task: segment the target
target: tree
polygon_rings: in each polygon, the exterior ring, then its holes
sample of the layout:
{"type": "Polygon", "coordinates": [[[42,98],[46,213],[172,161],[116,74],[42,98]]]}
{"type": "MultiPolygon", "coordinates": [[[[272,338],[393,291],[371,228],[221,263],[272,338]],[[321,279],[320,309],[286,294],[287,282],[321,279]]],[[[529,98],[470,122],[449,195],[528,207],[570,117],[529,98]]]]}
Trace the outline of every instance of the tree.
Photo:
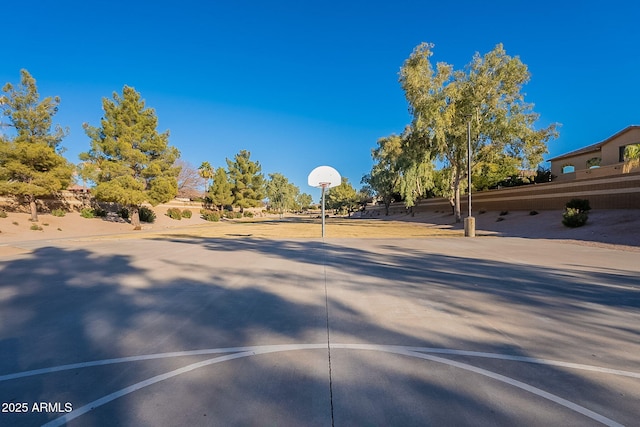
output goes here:
{"type": "Polygon", "coordinates": [[[178,191],[177,196],[191,199],[201,197],[203,193],[203,188],[205,185],[205,181],[200,175],[199,171],[193,165],[186,161],[181,159],[177,159],[173,166],[180,169],[177,179],[178,191]]]}
{"type": "Polygon", "coordinates": [[[519,163],[518,159],[491,150],[491,147],[486,146],[481,148],[478,155],[478,160],[475,162],[472,173],[472,183],[475,190],[484,190],[495,187],[509,178],[517,176],[519,171],[518,168],[519,163]]]}
{"type": "Polygon", "coordinates": [[[356,195],[356,200],[358,208],[362,211],[364,211],[367,204],[371,203],[375,194],[373,190],[367,185],[361,187],[358,191],[356,195]]]}
{"type": "Polygon", "coordinates": [[[285,210],[291,209],[295,208],[296,198],[300,192],[299,188],[293,184],[283,175],[279,173],[269,174],[269,179],[266,185],[266,193],[269,200],[269,204],[279,212],[281,218],[283,217],[285,210]]]}
{"type": "Polygon", "coordinates": [[[424,43],[417,47],[403,65],[400,74],[400,80],[413,117],[412,124],[414,152],[418,154],[428,152],[450,168],[456,221],[460,222],[460,192],[467,175],[467,124],[471,122],[471,159],[479,162],[481,153],[502,153],[517,160],[522,168],[528,169],[542,161],[542,155],[547,152],[546,142],[557,135],[555,123],[539,131],[533,127],[539,115],[533,111],[533,104],[525,102],[521,90],[530,77],[527,67],[516,57],[508,57],[501,43],[482,57],[477,52],[464,70],[454,71],[452,66],[445,63],[438,63],[434,69],[430,61],[433,45],[424,43]]]}
{"type": "Polygon", "coordinates": [[[214,177],[214,171],[211,165],[208,161],[206,161],[202,163],[198,169],[198,171],[200,175],[205,181],[205,192],[209,191],[210,184],[210,180],[214,177]]]}
{"type": "Polygon", "coordinates": [[[433,187],[433,164],[428,152],[423,150],[417,153],[413,151],[419,144],[412,144],[411,139],[414,135],[409,126],[400,136],[395,134],[378,140],[378,147],[372,151],[372,157],[375,163],[370,174],[364,176],[362,182],[370,187],[382,201],[385,207],[385,214],[389,215],[389,205],[395,201],[404,200],[405,206],[412,208],[417,200],[425,196],[427,191],[433,187]]]}
{"type": "Polygon", "coordinates": [[[624,157],[625,163],[623,169],[624,173],[629,173],[632,169],[640,167],[640,144],[630,144],[625,149],[624,157]]]}
{"type": "Polygon", "coordinates": [[[209,189],[207,196],[211,203],[220,210],[223,210],[225,206],[233,204],[232,185],[224,168],[218,167],[213,175],[213,182],[209,189]]]}
{"type": "Polygon", "coordinates": [[[306,210],[310,208],[310,207],[313,203],[313,199],[311,195],[307,193],[301,193],[297,195],[296,199],[296,203],[299,208],[299,209],[306,210]]]}
{"type": "MultiPolygon", "coordinates": [[[[405,206],[409,208],[413,208],[416,201],[427,196],[427,192],[434,187],[433,176],[433,162],[429,151],[422,149],[420,143],[419,136],[411,127],[407,127],[402,136],[402,152],[398,159],[398,169],[401,174],[399,185],[400,195],[404,201],[405,206]]],[[[411,209],[412,215],[414,214],[413,209],[411,209]]]]}
{"type": "Polygon", "coordinates": [[[342,177],[340,185],[329,189],[325,196],[326,205],[329,209],[333,209],[337,212],[348,212],[349,216],[356,208],[358,203],[356,190],[349,182],[348,178],[342,177]]]}
{"type": "Polygon", "coordinates": [[[70,184],[74,168],[62,155],[61,141],[69,132],[57,125],[52,128],[53,117],[57,112],[60,101],[59,97],[47,97],[40,101],[35,79],[24,68],[21,72],[21,82],[16,88],[9,82],[2,89],[5,95],[0,96],[0,106],[4,116],[8,118],[9,124],[15,131],[15,136],[0,137],[0,194],[10,194],[24,198],[29,205],[32,221],[38,221],[36,200],[40,197],[55,194],[70,184]]]}
{"type": "Polygon", "coordinates": [[[361,181],[364,184],[368,185],[382,201],[385,207],[385,215],[389,215],[389,208],[395,197],[399,192],[399,186],[401,177],[400,166],[400,158],[402,154],[402,140],[400,136],[396,135],[392,135],[388,137],[381,138],[377,141],[378,147],[372,150],[372,157],[375,162],[370,173],[364,176],[361,181]]]}
{"type": "Polygon", "coordinates": [[[179,156],[179,151],[168,144],[169,132],[157,133],[157,118],[154,110],[146,107],[138,92],[132,87],[124,86],[122,97],[114,92],[112,100],[104,98],[102,103],[104,112],[100,127],[94,127],[84,123],[85,132],[91,140],[91,150],[81,154],[80,158],[84,161],[83,174],[96,184],[92,194],[99,200],[118,203],[130,208],[132,225],[138,229],[140,225],[138,210],[141,204],[148,201],[152,206],[169,201],[177,195],[177,177],[180,170],[173,165],[179,156]]]}
{"type": "Polygon", "coordinates": [[[242,209],[260,206],[265,196],[265,190],[264,175],[260,173],[261,169],[259,162],[250,161],[250,152],[246,150],[242,150],[234,156],[234,160],[226,159],[228,167],[229,177],[232,184],[233,205],[242,209]]]}

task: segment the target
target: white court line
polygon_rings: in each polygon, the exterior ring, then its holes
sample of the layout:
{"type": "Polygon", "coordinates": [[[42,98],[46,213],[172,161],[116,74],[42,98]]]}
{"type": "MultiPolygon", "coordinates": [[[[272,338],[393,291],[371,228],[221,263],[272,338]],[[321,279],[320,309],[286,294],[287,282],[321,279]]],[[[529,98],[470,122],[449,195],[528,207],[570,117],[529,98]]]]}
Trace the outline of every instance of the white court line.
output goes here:
{"type": "MultiPolygon", "coordinates": [[[[418,347],[354,344],[334,344],[332,348],[380,351],[428,360],[476,373],[521,389],[541,397],[610,427],[623,427],[619,423],[593,411],[558,396],[503,375],[467,364],[454,361],[426,354],[420,351],[436,350],[441,353],[467,355],[476,355],[480,357],[495,356],[490,353],[465,352],[445,349],[433,349],[418,347]]],[[[197,354],[218,353],[234,351],[234,354],[214,358],[195,363],[164,374],[158,375],[107,395],[43,425],[43,427],[53,427],[60,426],[92,410],[107,403],[148,386],[199,368],[231,360],[262,354],[286,351],[326,348],[326,344],[294,344],[290,345],[271,345],[222,349],[199,350],[197,354]]],[[[165,357],[179,357],[176,355],[193,355],[195,352],[175,352],[173,353],[164,353],[165,357]],[[165,356],[169,354],[174,356],[165,356]]],[[[131,357],[122,359],[148,360],[160,355],[148,355],[138,359],[131,357]]],[[[543,363],[544,359],[524,358],[532,360],[518,360],[534,363],[543,363]]],[[[510,356],[505,360],[517,360],[515,356],[510,356]]],[[[109,359],[112,361],[121,359],[109,359]]]]}
{"type": "MultiPolygon", "coordinates": [[[[439,348],[379,345],[359,344],[331,344],[331,348],[337,348],[370,350],[379,350],[383,348],[394,348],[400,350],[404,349],[409,351],[486,358],[514,361],[569,368],[635,378],[640,378],[640,372],[619,370],[589,365],[512,355],[439,348]]],[[[116,358],[70,364],[0,375],[0,382],[26,377],[82,368],[130,362],[179,357],[251,351],[264,347],[262,346],[248,346],[242,347],[207,349],[162,353],[116,358]]],[[[282,347],[282,351],[308,349],[326,348],[327,344],[319,344],[273,345],[268,347],[282,347]]]]}
{"type": "Polygon", "coordinates": [[[428,355],[423,353],[408,351],[404,351],[400,352],[389,349],[388,351],[392,353],[401,354],[445,364],[454,367],[476,373],[504,383],[521,389],[565,407],[603,424],[609,427],[624,427],[622,424],[570,401],[543,390],[503,375],[467,364],[454,361],[435,356],[428,355]]]}

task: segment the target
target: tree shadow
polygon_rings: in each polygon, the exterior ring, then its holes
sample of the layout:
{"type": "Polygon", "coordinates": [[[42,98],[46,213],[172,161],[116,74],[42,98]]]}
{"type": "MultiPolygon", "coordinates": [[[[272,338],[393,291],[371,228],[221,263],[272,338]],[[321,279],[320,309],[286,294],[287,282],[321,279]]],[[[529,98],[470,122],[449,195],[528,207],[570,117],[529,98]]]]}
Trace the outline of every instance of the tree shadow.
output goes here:
{"type": "MultiPolygon", "coordinates": [[[[589,317],[607,316],[611,311],[633,311],[640,305],[632,271],[585,272],[583,277],[526,266],[417,252],[407,253],[406,249],[390,245],[367,249],[309,240],[221,239],[192,239],[184,237],[134,243],[120,254],[99,250],[46,247],[0,264],[0,375],[87,361],[175,351],[255,345],[327,342],[327,302],[331,335],[348,342],[427,346],[455,344],[460,348],[527,356],[536,345],[560,344],[567,334],[560,330],[539,331],[537,325],[523,326],[518,342],[529,340],[530,346],[518,346],[495,338],[495,333],[483,322],[473,326],[480,337],[474,340],[450,336],[423,324],[404,331],[364,314],[361,306],[334,294],[336,289],[355,295],[366,293],[436,304],[455,321],[488,314],[468,301],[482,299],[519,311],[523,317],[543,316],[573,332],[589,317]],[[168,253],[156,262],[169,266],[175,274],[161,277],[137,255],[152,245],[166,245],[168,253]]],[[[286,355],[260,356],[233,363],[234,370],[217,371],[212,366],[172,380],[166,387],[154,386],[151,397],[146,393],[135,393],[82,416],[81,421],[97,425],[132,425],[153,419],[163,426],[178,422],[194,425],[260,423],[272,419],[279,425],[326,425],[330,413],[329,382],[325,351],[307,351],[286,355]],[[188,400],[193,409],[176,408],[176,395],[188,400]]],[[[411,369],[399,369],[382,358],[336,352],[335,369],[336,420],[348,424],[361,420],[374,425],[423,424],[431,420],[445,420],[443,408],[461,410],[449,420],[463,422],[482,416],[498,424],[511,424],[519,415],[500,413],[500,403],[461,384],[453,386],[422,371],[425,362],[410,362],[411,369]],[[387,417],[377,417],[371,406],[394,408],[387,417]],[[357,365],[364,377],[355,381],[350,373],[357,365]],[[381,372],[386,381],[377,381],[375,372],[381,372]]],[[[132,362],[45,374],[0,382],[0,399],[4,402],[72,402],[76,407],[151,377],[212,356],[208,355],[132,362]]],[[[625,331],[605,322],[592,322],[589,328],[595,336],[585,346],[597,346],[599,337],[606,334],[613,343],[637,339],[638,329],[629,323],[625,331]]],[[[603,383],[556,368],[544,367],[550,378],[564,376],[590,388],[596,406],[609,394],[603,383]]],[[[56,418],[61,414],[2,414],[1,420],[12,425],[32,425],[56,418]]],[[[637,414],[625,398],[611,403],[608,412],[628,418],[637,414]]],[[[622,351],[615,360],[623,367],[637,363],[637,353],[622,351]]]]}

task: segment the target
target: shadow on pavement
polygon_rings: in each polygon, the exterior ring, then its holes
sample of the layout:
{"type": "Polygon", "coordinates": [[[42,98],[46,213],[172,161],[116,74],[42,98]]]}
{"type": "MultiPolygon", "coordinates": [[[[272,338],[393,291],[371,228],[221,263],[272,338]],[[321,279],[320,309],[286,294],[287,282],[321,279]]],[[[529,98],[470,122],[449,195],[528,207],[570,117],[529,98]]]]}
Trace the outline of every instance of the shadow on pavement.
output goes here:
{"type": "MultiPolygon", "coordinates": [[[[84,249],[44,248],[0,264],[0,375],[74,363],[162,352],[272,344],[327,342],[327,302],[331,335],[352,342],[424,346],[450,346],[470,350],[531,356],[530,349],[544,348],[549,355],[566,356],[567,338],[579,340],[584,348],[599,348],[607,358],[601,363],[624,367],[637,366],[638,343],[623,351],[601,348],[603,340],[609,344],[638,342],[638,322],[622,328],[610,321],[612,314],[636,316],[640,303],[635,271],[584,272],[578,275],[536,267],[450,256],[423,251],[408,253],[404,248],[390,245],[366,249],[315,241],[244,239],[172,239],[134,242],[117,253],[84,249]],[[375,294],[387,298],[404,299],[449,317],[451,322],[465,321],[478,337],[499,336],[494,327],[480,319],[488,317],[520,325],[509,340],[456,337],[421,323],[403,331],[362,312],[362,307],[336,295],[335,289],[347,295],[375,294]],[[168,251],[160,262],[176,272],[161,279],[152,268],[145,266],[144,249],[151,245],[166,245],[168,251]],[[540,329],[540,323],[526,325],[526,319],[539,319],[551,327],[540,329]],[[228,262],[237,254],[244,254],[241,263],[228,262]],[[245,263],[245,259],[261,259],[257,264],[245,263]],[[521,319],[499,317],[519,313],[521,319]],[[269,260],[286,260],[285,267],[269,260]]],[[[226,363],[231,367],[223,370],[213,365],[117,400],[82,416],[82,425],[198,425],[225,424],[330,425],[331,407],[326,351],[304,351],[272,356],[263,355],[226,363]]],[[[532,414],[550,403],[536,401],[534,407],[507,409],[490,394],[509,395],[509,388],[501,385],[484,386],[485,381],[437,364],[390,355],[400,364],[369,354],[336,350],[333,369],[335,425],[369,424],[374,425],[474,424],[478,419],[500,425],[530,423],[532,414]]],[[[208,355],[132,362],[0,381],[1,402],[73,402],[75,408],[145,379],[212,356],[208,355]]],[[[633,395],[613,397],[605,383],[573,371],[503,362],[466,360],[535,383],[543,389],[562,388],[560,392],[621,422],[632,422],[639,414],[633,395]],[[574,385],[589,393],[577,393],[574,385]]],[[[34,425],[59,417],[59,413],[0,414],[0,425],[34,425]]],[[[558,408],[549,409],[552,419],[558,408]]]]}

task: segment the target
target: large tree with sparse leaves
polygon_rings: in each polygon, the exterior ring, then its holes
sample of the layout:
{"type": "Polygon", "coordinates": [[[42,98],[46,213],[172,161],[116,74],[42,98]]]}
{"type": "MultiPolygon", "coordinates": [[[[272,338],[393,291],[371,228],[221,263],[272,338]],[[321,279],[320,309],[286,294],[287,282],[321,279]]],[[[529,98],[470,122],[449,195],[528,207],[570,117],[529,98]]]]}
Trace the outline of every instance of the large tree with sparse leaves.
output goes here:
{"type": "Polygon", "coordinates": [[[281,218],[283,217],[286,210],[293,209],[296,207],[296,199],[300,193],[299,188],[289,181],[285,176],[280,173],[271,173],[266,185],[266,192],[271,208],[277,210],[281,218]]]}
{"type": "Polygon", "coordinates": [[[129,208],[131,212],[131,222],[136,228],[140,227],[138,211],[141,204],[147,202],[154,206],[172,200],[177,194],[177,177],[180,169],[173,165],[179,156],[179,150],[169,145],[169,132],[159,133],[157,129],[157,118],[154,110],[145,106],[145,102],[134,88],[124,85],[122,95],[114,93],[112,99],[103,98],[103,115],[99,128],[84,124],[85,131],[91,140],[91,150],[80,155],[83,165],[82,174],[95,183],[93,194],[99,200],[118,203],[129,208]]]}
{"type": "Polygon", "coordinates": [[[431,62],[433,44],[423,43],[416,48],[401,68],[400,79],[412,116],[413,152],[419,154],[427,152],[442,162],[451,172],[452,203],[455,211],[456,221],[460,221],[460,192],[467,176],[467,125],[471,122],[471,155],[472,163],[484,160],[482,155],[509,157],[515,159],[521,168],[530,169],[542,161],[542,155],[547,152],[547,142],[556,136],[556,124],[537,130],[535,124],[539,115],[533,111],[533,104],[525,102],[522,90],[531,77],[527,67],[518,57],[508,56],[501,43],[483,56],[476,54],[464,70],[454,70],[452,65],[438,62],[434,68],[431,62]]]}
{"type": "Polygon", "coordinates": [[[333,209],[337,212],[341,213],[348,212],[349,215],[356,210],[359,202],[357,192],[346,177],[341,177],[341,184],[335,187],[330,188],[325,195],[326,205],[329,209],[333,209]]]}
{"type": "Polygon", "coordinates": [[[22,69],[20,85],[15,86],[8,82],[1,90],[5,93],[0,96],[0,107],[3,116],[7,118],[9,127],[15,132],[9,132],[7,136],[0,134],[0,194],[9,194],[22,199],[29,205],[32,221],[38,221],[36,199],[45,196],[53,195],[68,187],[72,179],[74,168],[62,155],[61,142],[68,132],[58,125],[53,126],[53,117],[57,112],[60,101],[59,97],[47,97],[41,100],[36,85],[36,81],[27,70],[22,69]]]}

